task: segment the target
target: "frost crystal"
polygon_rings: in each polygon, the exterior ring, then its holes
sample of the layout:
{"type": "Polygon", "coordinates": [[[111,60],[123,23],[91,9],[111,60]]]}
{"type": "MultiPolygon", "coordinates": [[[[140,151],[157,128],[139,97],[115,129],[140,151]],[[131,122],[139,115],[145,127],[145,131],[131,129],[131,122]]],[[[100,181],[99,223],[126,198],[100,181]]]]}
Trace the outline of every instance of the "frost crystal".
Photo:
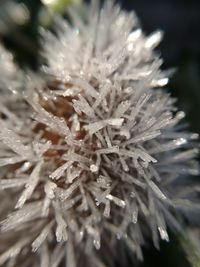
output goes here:
{"type": "Polygon", "coordinates": [[[143,34],[134,13],[126,13],[109,1],[99,10],[98,1],[93,1],[90,6],[82,6],[81,13],[72,8],[69,12],[71,19],[70,23],[62,19],[56,19],[56,36],[48,31],[43,32],[43,54],[48,64],[42,67],[44,81],[29,76],[24,93],[19,92],[17,84],[12,82],[16,72],[9,56],[1,49],[0,62],[1,74],[0,83],[4,93],[10,89],[14,92],[18,92],[17,97],[1,96],[0,117],[0,202],[1,235],[0,254],[0,266],[9,261],[9,266],[38,266],[38,260],[41,266],[90,266],[103,267],[105,263],[111,266],[111,259],[121,244],[125,244],[142,260],[141,246],[151,239],[158,248],[160,238],[168,242],[167,226],[176,231],[181,231],[181,226],[176,217],[176,212],[193,205],[188,198],[190,193],[194,193],[197,188],[188,186],[184,177],[198,173],[198,167],[194,158],[197,153],[196,144],[197,135],[186,132],[179,123],[184,114],[176,109],[174,101],[161,87],[168,83],[168,75],[160,70],[162,62],[154,51],[161,38],[161,32],[156,32],[147,37],[143,34]]]}
{"type": "Polygon", "coordinates": [[[16,93],[16,90],[20,88],[21,84],[21,78],[22,80],[21,74],[20,72],[14,64],[12,55],[8,52],[0,45],[0,92],[2,95],[2,91],[4,93],[9,90],[13,92],[14,93],[16,93]]]}

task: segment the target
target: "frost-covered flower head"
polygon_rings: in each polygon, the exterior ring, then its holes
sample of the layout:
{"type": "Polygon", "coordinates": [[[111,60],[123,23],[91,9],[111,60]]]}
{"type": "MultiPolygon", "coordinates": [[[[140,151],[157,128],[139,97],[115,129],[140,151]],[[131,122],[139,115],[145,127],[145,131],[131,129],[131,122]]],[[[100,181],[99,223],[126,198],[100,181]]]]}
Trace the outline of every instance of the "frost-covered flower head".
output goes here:
{"type": "Polygon", "coordinates": [[[148,37],[143,34],[134,13],[126,13],[109,1],[99,10],[97,0],[88,6],[83,5],[81,11],[70,9],[70,23],[62,19],[57,20],[56,35],[48,31],[43,33],[43,54],[48,64],[42,68],[45,78],[45,83],[31,81],[27,83],[27,89],[16,104],[7,101],[5,105],[8,112],[1,111],[0,128],[0,165],[2,166],[0,174],[0,211],[2,236],[0,263],[11,262],[12,266],[38,266],[38,260],[42,266],[61,266],[66,262],[66,267],[87,266],[105,266],[100,262],[105,261],[111,266],[113,254],[118,245],[126,244],[138,258],[142,258],[141,246],[151,239],[158,248],[160,238],[168,242],[167,226],[178,232],[182,229],[175,216],[176,209],[190,203],[185,197],[188,193],[184,176],[199,172],[194,159],[197,152],[194,141],[198,136],[186,132],[178,123],[183,116],[183,112],[177,112],[174,101],[161,87],[167,84],[168,78],[160,69],[162,62],[154,51],[161,38],[161,33],[157,32],[148,37]],[[31,254],[31,249],[38,252],[31,254]]]}

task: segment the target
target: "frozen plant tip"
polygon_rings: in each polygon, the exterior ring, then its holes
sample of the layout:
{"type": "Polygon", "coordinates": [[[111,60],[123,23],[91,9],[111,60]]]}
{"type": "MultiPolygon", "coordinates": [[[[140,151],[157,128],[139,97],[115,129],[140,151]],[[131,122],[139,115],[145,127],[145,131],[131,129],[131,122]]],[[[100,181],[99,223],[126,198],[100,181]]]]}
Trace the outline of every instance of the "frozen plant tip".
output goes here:
{"type": "MultiPolygon", "coordinates": [[[[1,242],[0,247],[0,265],[17,267],[38,266],[47,266],[51,267],[62,266],[72,267],[81,266],[101,267],[114,264],[113,260],[122,249],[117,250],[121,244],[130,248],[133,255],[142,260],[142,246],[152,239],[155,246],[159,248],[159,238],[168,241],[167,226],[175,231],[181,231],[181,224],[177,221],[176,212],[183,213],[185,208],[192,205],[189,196],[196,189],[186,182],[186,176],[198,174],[198,167],[194,158],[197,153],[196,144],[197,135],[188,133],[179,122],[183,117],[183,112],[178,112],[175,106],[175,101],[161,88],[168,83],[167,73],[160,71],[162,61],[154,51],[161,39],[161,32],[156,32],[147,37],[142,33],[134,13],[127,13],[108,1],[100,9],[96,0],[88,6],[83,4],[79,10],[69,8],[70,23],[63,19],[56,19],[55,35],[49,31],[43,31],[43,55],[47,63],[42,69],[44,80],[28,77],[24,92],[8,98],[1,95],[0,120],[0,193],[1,242]]],[[[10,59],[2,56],[0,65],[5,73],[4,78],[9,80],[0,80],[4,91],[9,89],[10,59]]]]}

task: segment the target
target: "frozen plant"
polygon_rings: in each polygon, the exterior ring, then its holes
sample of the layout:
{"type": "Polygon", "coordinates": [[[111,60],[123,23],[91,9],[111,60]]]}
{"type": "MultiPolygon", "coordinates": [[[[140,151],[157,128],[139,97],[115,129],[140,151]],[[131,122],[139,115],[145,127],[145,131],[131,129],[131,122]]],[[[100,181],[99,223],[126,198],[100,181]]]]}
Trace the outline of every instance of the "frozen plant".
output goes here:
{"type": "MultiPolygon", "coordinates": [[[[190,194],[195,192],[195,188],[186,180],[187,176],[198,174],[198,166],[194,159],[197,152],[196,143],[197,135],[187,132],[179,122],[185,113],[177,111],[174,99],[161,88],[168,83],[168,73],[160,70],[162,61],[154,50],[163,35],[158,31],[147,37],[143,34],[135,14],[123,11],[111,1],[106,1],[101,9],[97,0],[88,6],[83,4],[80,9],[69,8],[70,23],[63,19],[56,19],[55,33],[43,31],[43,56],[48,64],[43,66],[41,72],[43,79],[30,76],[26,82],[26,90],[17,92],[17,101],[1,96],[0,119],[0,191],[0,216],[1,222],[0,265],[17,267],[38,266],[65,266],[69,267],[82,266],[101,267],[114,264],[114,258],[125,247],[129,247],[132,254],[142,259],[141,247],[151,240],[159,248],[159,238],[168,241],[167,226],[176,232],[182,230],[182,225],[177,218],[192,205],[190,194]]],[[[9,90],[10,82],[9,75],[12,64],[9,58],[1,58],[1,66],[6,74],[1,87],[9,90]]]]}

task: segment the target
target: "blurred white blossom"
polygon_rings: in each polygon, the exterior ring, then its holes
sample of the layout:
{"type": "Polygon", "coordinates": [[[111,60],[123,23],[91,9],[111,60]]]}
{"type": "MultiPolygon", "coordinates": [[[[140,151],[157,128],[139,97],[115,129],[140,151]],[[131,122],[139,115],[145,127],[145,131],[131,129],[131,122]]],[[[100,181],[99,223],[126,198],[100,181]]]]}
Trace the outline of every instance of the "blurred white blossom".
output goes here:
{"type": "MultiPolygon", "coordinates": [[[[42,67],[42,79],[31,75],[27,80],[25,92],[17,94],[17,98],[7,98],[2,103],[0,109],[0,167],[0,216],[1,222],[0,265],[5,266],[6,261],[12,266],[38,266],[38,259],[41,266],[65,266],[69,267],[82,266],[104,266],[103,261],[112,267],[112,260],[118,253],[117,247],[124,244],[130,248],[133,254],[142,259],[142,246],[152,238],[155,247],[159,247],[159,239],[168,240],[167,226],[177,232],[183,230],[175,213],[182,214],[186,208],[195,206],[190,199],[190,194],[194,195],[196,188],[187,181],[187,176],[198,174],[198,165],[194,159],[198,151],[196,143],[197,135],[187,132],[179,122],[185,114],[176,110],[175,101],[161,87],[168,83],[168,73],[160,70],[162,61],[154,50],[163,35],[158,31],[147,37],[142,32],[135,14],[122,11],[119,6],[115,6],[108,0],[100,10],[97,1],[93,1],[89,6],[83,5],[79,14],[74,8],[69,8],[70,23],[62,19],[56,19],[55,35],[49,31],[43,31],[43,56],[48,64],[42,67]]],[[[0,85],[5,89],[10,88],[10,74],[13,67],[9,57],[1,57],[0,67],[5,73],[0,85]]],[[[2,49],[1,55],[5,53],[2,49]]]]}
{"type": "Polygon", "coordinates": [[[0,33],[3,34],[7,34],[12,28],[12,30],[16,28],[17,25],[22,25],[26,23],[30,18],[30,16],[29,12],[27,8],[24,4],[20,3],[16,3],[15,1],[11,0],[1,0],[0,3],[0,33]]]}

